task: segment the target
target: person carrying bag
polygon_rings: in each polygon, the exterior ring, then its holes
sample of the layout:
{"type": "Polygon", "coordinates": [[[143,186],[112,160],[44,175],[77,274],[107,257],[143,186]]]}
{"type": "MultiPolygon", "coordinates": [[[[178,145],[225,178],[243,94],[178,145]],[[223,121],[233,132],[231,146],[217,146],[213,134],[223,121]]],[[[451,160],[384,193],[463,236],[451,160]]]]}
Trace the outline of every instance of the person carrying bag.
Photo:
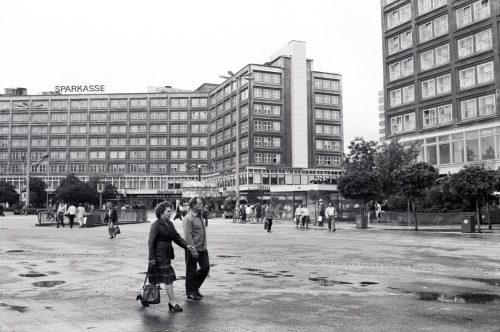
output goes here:
{"type": "Polygon", "coordinates": [[[152,266],[148,266],[148,271],[147,271],[143,286],[143,291],[137,296],[136,300],[140,300],[142,305],[147,307],[150,304],[158,304],[161,302],[160,295],[160,288],[159,284],[147,284],[146,286],[146,281],[147,281],[150,273],[151,267],[152,266]]]}

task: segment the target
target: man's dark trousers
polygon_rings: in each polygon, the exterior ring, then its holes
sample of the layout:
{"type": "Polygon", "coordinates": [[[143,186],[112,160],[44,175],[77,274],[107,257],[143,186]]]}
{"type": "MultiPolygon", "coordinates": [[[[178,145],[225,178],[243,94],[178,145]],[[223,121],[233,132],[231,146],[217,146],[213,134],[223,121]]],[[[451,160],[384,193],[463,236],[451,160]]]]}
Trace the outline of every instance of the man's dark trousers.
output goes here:
{"type": "Polygon", "coordinates": [[[198,258],[194,258],[189,250],[185,251],[186,269],[186,295],[195,295],[203,283],[209,272],[210,268],[208,250],[198,251],[198,258]],[[201,269],[197,269],[197,265],[198,263],[201,269]]]}

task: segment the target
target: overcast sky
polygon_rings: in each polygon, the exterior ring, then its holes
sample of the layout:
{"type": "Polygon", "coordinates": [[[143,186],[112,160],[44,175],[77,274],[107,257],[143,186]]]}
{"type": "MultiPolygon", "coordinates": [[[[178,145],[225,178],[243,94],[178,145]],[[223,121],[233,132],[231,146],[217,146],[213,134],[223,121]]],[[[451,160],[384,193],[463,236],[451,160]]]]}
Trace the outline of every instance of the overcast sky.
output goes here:
{"type": "Polygon", "coordinates": [[[314,70],[337,73],[343,75],[344,137],[346,145],[356,136],[378,140],[378,92],[383,86],[380,10],[380,0],[256,0],[248,1],[226,0],[195,0],[187,1],[147,0],[93,1],[19,0],[15,1],[0,1],[1,18],[0,23],[1,56],[0,89],[8,87],[26,87],[29,94],[38,94],[44,91],[54,91],[56,85],[84,85],[97,84],[106,86],[106,92],[146,92],[148,86],[170,86],[181,89],[194,90],[203,83],[222,83],[219,75],[226,74],[228,70],[237,71],[249,63],[263,64],[269,60],[269,56],[292,40],[306,41],[307,57],[314,60],[314,70]]]}

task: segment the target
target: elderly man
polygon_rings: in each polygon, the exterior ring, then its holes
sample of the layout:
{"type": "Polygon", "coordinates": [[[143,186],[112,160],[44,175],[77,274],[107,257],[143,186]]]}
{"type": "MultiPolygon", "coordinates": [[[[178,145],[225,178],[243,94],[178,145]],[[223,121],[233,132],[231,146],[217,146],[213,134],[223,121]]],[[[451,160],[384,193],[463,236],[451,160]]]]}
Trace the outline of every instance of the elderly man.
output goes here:
{"type": "Polygon", "coordinates": [[[182,219],[185,241],[190,245],[194,247],[194,250],[185,252],[186,274],[186,294],[188,299],[195,300],[201,300],[203,297],[199,290],[207,276],[210,269],[209,257],[207,247],[206,227],[202,219],[203,203],[201,197],[192,197],[189,202],[190,211],[182,219]],[[196,268],[199,264],[199,269],[196,268]]]}

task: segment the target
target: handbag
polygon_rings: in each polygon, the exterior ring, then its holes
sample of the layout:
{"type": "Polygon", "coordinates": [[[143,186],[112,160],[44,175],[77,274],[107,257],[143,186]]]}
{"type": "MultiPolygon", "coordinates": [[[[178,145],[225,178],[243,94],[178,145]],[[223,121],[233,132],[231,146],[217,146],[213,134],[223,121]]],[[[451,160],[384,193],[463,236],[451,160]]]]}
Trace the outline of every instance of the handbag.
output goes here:
{"type": "Polygon", "coordinates": [[[143,290],[140,296],[139,295],[142,305],[148,304],[146,305],[153,304],[159,304],[160,302],[160,287],[157,283],[157,285],[152,285],[150,284],[146,285],[146,282],[148,279],[151,268],[149,267],[148,266],[148,271],[145,278],[143,286],[143,290]]]}
{"type": "Polygon", "coordinates": [[[116,234],[120,234],[121,232],[119,226],[114,226],[113,228],[113,232],[116,236],[116,234]]]}
{"type": "Polygon", "coordinates": [[[323,216],[319,216],[318,218],[318,222],[322,222],[323,220],[323,216]]]}
{"type": "Polygon", "coordinates": [[[265,231],[266,230],[269,228],[269,224],[268,220],[265,220],[264,227],[265,231]]]}

